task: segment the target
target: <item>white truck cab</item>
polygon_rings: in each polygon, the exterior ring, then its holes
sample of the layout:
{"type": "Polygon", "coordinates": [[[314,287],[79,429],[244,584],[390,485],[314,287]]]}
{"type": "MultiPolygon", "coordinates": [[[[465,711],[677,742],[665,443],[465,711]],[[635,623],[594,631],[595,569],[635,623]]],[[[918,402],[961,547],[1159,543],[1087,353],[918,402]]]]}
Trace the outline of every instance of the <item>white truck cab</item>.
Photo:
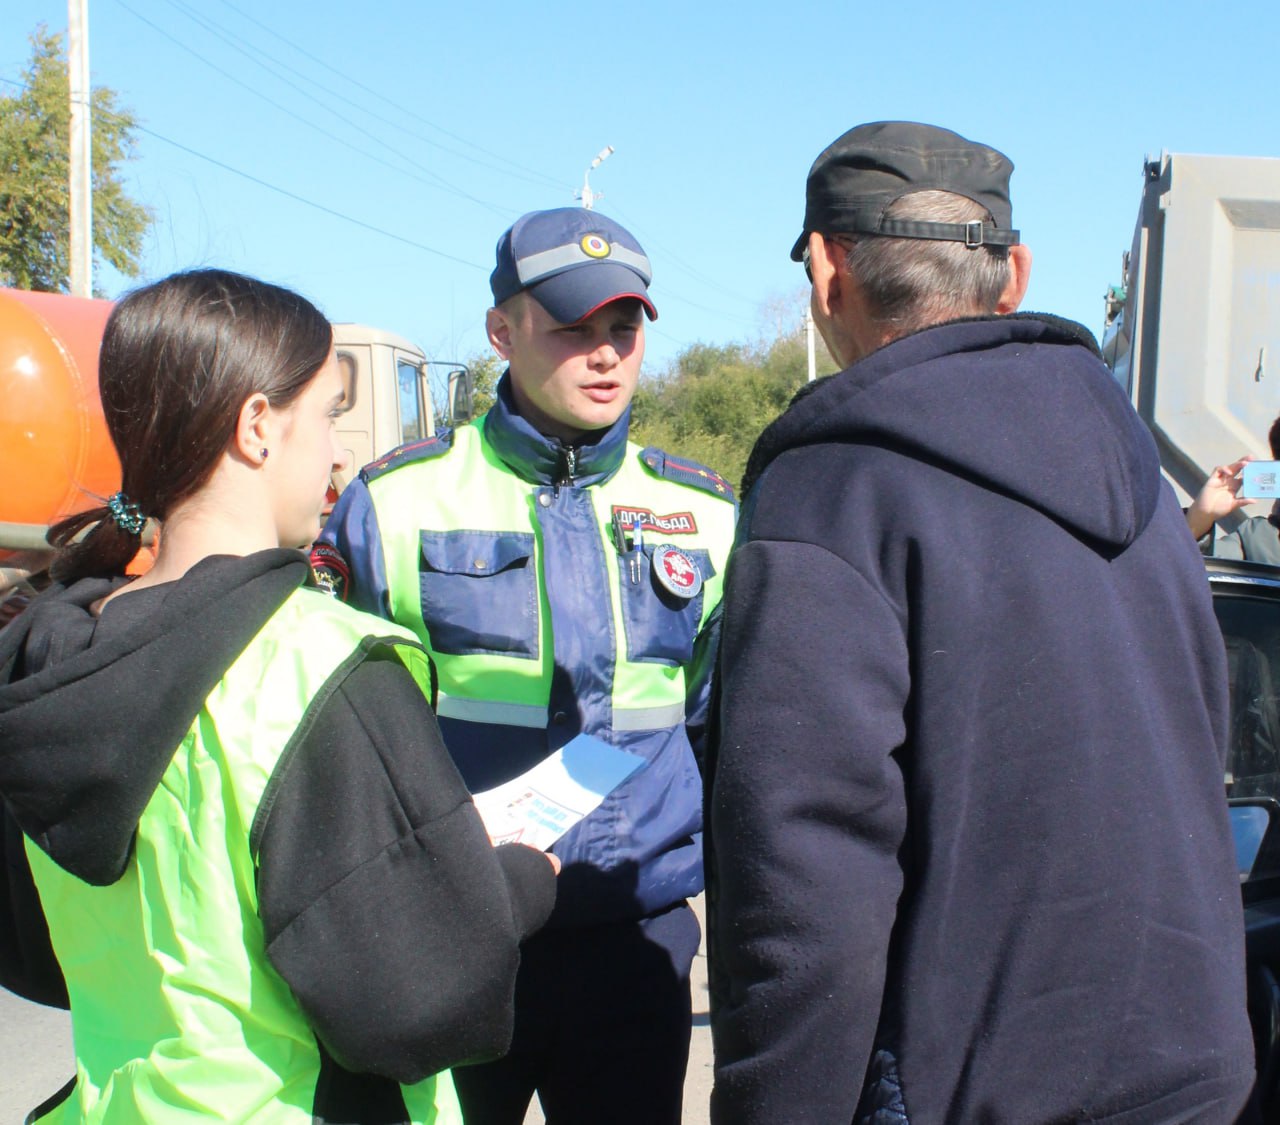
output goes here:
{"type": "Polygon", "coordinates": [[[365,325],[338,323],[333,326],[335,348],[346,385],[346,397],[337,429],[348,459],[336,483],[338,492],[362,466],[397,446],[432,436],[439,425],[451,425],[469,418],[469,382],[463,365],[430,362],[419,347],[397,334],[365,325]],[[432,365],[450,369],[447,375],[436,377],[431,372],[432,365]]]}

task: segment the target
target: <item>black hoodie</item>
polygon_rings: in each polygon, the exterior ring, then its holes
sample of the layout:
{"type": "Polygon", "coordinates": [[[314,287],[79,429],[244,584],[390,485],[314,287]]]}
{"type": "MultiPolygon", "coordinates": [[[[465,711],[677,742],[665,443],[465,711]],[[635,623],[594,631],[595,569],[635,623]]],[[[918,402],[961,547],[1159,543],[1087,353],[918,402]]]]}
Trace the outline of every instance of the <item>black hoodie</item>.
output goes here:
{"type": "MultiPolygon", "coordinates": [[[[254,828],[259,840],[258,894],[269,959],[290,986],[328,1052],[348,1070],[411,1083],[453,1064],[499,1056],[509,1044],[518,941],[542,925],[554,901],[554,877],[546,859],[526,847],[490,848],[478,815],[443,746],[429,705],[397,658],[372,657],[335,675],[310,727],[270,784],[254,828]],[[409,832],[421,846],[401,849],[421,862],[382,862],[409,832]],[[405,996],[430,997],[429,1004],[405,1005],[405,996]],[[377,941],[371,940],[368,919],[377,917],[377,941]]],[[[0,983],[34,1000],[66,1003],[31,884],[18,827],[64,869],[91,884],[110,884],[127,870],[138,819],[206,696],[271,615],[309,577],[306,559],[296,551],[271,550],[243,558],[207,558],[176,583],[123,593],[95,617],[90,607],[120,583],[93,579],[50,591],[0,634],[0,788],[6,815],[0,906],[0,983]]]]}
{"type": "Polygon", "coordinates": [[[1242,913],[1222,784],[1226,739],[1225,658],[1199,556],[1171,491],[1161,482],[1155,445],[1078,325],[1022,316],[955,322],[902,338],[802,394],[757,444],[725,596],[717,730],[708,747],[707,864],[716,1081],[712,1119],[719,1124],[872,1122],[1233,1122],[1252,1085],[1252,1046],[1244,999],[1242,913]]]}

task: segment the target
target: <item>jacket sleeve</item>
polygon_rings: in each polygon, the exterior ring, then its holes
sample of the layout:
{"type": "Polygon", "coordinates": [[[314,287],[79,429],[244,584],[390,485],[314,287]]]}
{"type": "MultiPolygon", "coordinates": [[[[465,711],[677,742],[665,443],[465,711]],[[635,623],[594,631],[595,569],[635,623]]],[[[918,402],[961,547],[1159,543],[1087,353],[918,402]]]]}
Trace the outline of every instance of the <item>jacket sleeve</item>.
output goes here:
{"type": "Polygon", "coordinates": [[[1215,525],[1212,533],[1197,541],[1202,554],[1211,557],[1226,559],[1244,560],[1244,553],[1240,532],[1221,533],[1215,525]]]}
{"type": "Polygon", "coordinates": [[[695,639],[692,661],[686,669],[686,732],[699,769],[703,770],[707,723],[712,691],[712,677],[718,650],[722,620],[722,603],[717,603],[695,639]]]}
{"type": "Polygon", "coordinates": [[[904,740],[909,677],[905,635],[896,609],[850,565],[819,547],[800,543],[755,541],[737,550],[732,563],[724,608],[717,727],[707,758],[709,941],[715,1069],[712,1121],[721,1125],[803,1120],[810,1125],[848,1125],[859,1100],[879,1020],[890,938],[902,883],[898,854],[906,829],[904,784],[896,754],[904,740]]]}
{"type": "Polygon", "coordinates": [[[510,1043],[519,942],[546,921],[554,901],[555,876],[546,856],[521,846],[492,849],[481,820],[441,741],[434,717],[411,678],[396,658],[366,660],[334,689],[305,733],[283,756],[260,806],[254,830],[259,866],[259,901],[268,958],[289,985],[325,1047],[346,1069],[411,1083],[451,1066],[500,1056],[510,1043]]]}
{"type": "Polygon", "coordinates": [[[320,580],[342,600],[358,608],[391,620],[388,584],[378,518],[366,482],[358,477],[346,487],[334,507],[312,551],[311,563],[320,580]]]}
{"type": "Polygon", "coordinates": [[[5,805],[0,804],[0,986],[35,1003],[65,1009],[69,1007],[65,982],[51,945],[47,924],[25,851],[25,837],[5,805]]]}

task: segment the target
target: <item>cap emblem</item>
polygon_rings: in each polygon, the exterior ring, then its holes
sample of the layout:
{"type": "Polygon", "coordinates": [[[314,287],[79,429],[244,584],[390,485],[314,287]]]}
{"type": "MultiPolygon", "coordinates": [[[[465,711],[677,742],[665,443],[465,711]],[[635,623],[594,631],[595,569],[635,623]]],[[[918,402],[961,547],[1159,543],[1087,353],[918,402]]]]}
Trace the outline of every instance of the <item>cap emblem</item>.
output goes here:
{"type": "Polygon", "coordinates": [[[580,241],[580,247],[590,258],[601,259],[608,257],[612,251],[609,242],[598,234],[586,234],[580,241]]]}

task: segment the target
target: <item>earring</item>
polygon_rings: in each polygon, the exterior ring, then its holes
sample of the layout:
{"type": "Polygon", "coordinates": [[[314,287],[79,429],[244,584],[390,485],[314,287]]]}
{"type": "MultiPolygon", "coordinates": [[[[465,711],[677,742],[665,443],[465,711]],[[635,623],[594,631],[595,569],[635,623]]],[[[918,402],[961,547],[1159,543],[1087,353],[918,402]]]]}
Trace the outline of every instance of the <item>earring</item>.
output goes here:
{"type": "Polygon", "coordinates": [[[260,454],[261,460],[265,462],[267,460],[269,452],[267,448],[261,448],[260,454]]]}

